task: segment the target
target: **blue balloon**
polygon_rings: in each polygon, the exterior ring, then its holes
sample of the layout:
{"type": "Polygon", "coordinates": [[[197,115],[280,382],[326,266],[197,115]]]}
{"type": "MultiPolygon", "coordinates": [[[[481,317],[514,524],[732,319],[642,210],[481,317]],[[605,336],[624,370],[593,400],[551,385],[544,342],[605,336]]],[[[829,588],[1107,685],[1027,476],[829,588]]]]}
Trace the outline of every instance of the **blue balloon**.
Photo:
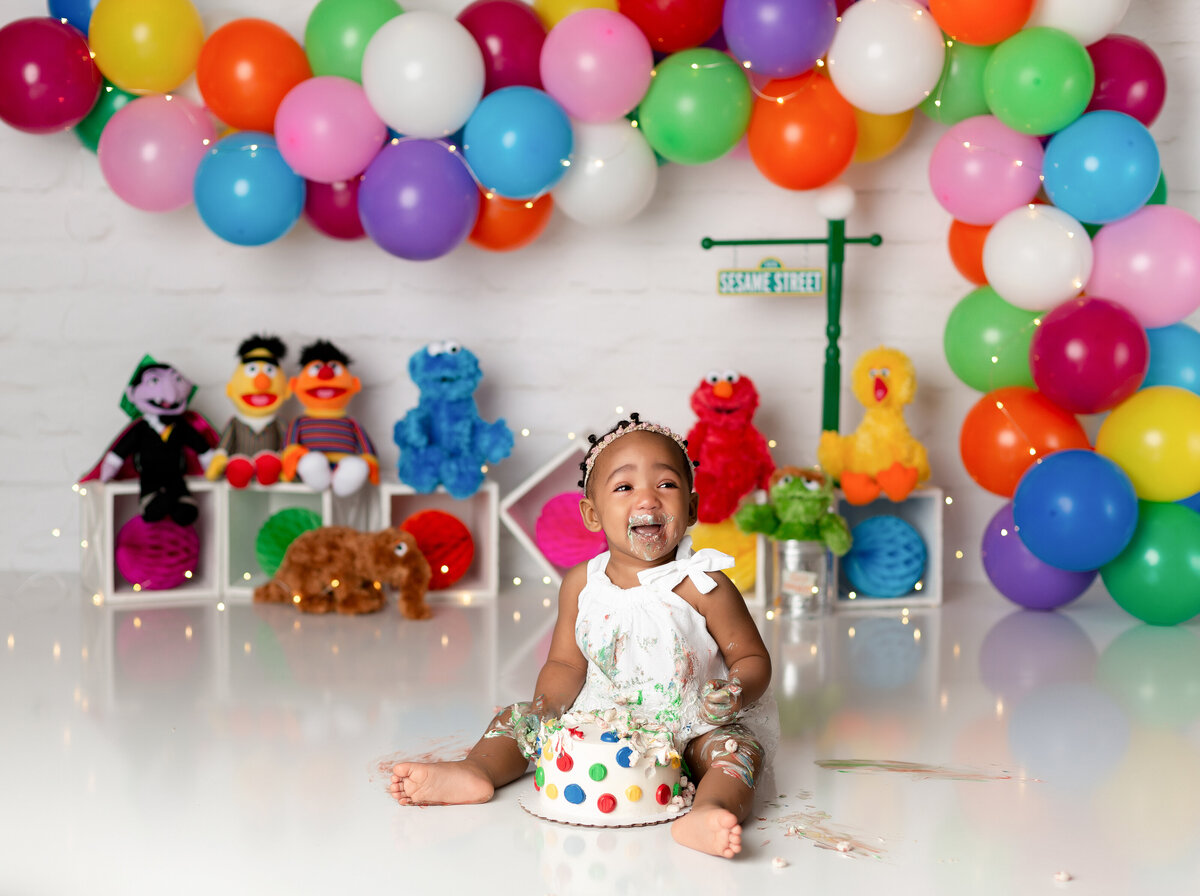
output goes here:
{"type": "Polygon", "coordinates": [[[1182,321],[1165,327],[1147,329],[1150,350],[1149,367],[1141,388],[1164,385],[1176,386],[1200,395],[1200,332],[1182,321]]]}
{"type": "Polygon", "coordinates": [[[543,195],[566,173],[573,149],[573,138],[569,118],[559,104],[543,91],[525,85],[498,89],[482,99],[465,125],[463,136],[463,150],[467,162],[482,187],[507,198],[528,199],[543,195]]]}
{"type": "Polygon", "coordinates": [[[1065,570],[1084,571],[1095,570],[1117,556],[1129,543],[1138,524],[1138,500],[1128,475],[1113,461],[1089,449],[1070,449],[1049,454],[1028,469],[1019,481],[1013,497],[1013,518],[1020,539],[1033,555],[1049,565],[1065,570]]]}
{"type": "Polygon", "coordinates": [[[1200,514],[1200,492],[1197,493],[1189,497],[1176,502],[1200,514]]]}
{"type": "Polygon", "coordinates": [[[211,147],[199,164],[194,181],[194,197],[201,219],[218,236],[234,244],[246,246],[263,245],[281,237],[288,232],[303,211],[306,191],[304,179],[289,168],[279,151],[274,137],[262,132],[245,131],[232,134],[220,140],[211,147]]]}
{"type": "Polygon", "coordinates": [[[1043,165],[1044,189],[1054,205],[1083,223],[1104,224],[1126,217],[1141,208],[1153,194],[1158,184],[1161,171],[1160,157],[1155,141],[1145,126],[1131,116],[1111,110],[1099,110],[1085,114],[1053,136],[1046,147],[1043,165]]]}
{"type": "Polygon", "coordinates": [[[65,21],[80,31],[86,36],[89,30],[91,16],[99,0],[48,0],[49,16],[65,21]]]}

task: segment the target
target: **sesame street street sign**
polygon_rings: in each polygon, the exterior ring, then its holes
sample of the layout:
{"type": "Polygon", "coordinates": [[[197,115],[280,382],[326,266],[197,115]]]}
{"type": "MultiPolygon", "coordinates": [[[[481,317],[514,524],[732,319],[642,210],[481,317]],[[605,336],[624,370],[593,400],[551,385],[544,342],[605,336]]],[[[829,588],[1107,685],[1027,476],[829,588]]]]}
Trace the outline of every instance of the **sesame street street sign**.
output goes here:
{"type": "Polygon", "coordinates": [[[824,271],[814,268],[784,268],[778,259],[769,257],[764,259],[756,269],[722,269],[717,272],[717,292],[721,295],[781,295],[790,296],[803,295],[814,296],[824,294],[824,271]]]}

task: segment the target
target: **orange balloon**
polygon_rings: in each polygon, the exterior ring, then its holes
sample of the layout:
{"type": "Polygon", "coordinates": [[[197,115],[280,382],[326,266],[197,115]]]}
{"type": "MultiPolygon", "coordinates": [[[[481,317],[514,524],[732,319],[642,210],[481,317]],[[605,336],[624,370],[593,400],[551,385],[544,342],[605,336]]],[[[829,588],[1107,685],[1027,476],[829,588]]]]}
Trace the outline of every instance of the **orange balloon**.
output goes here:
{"type": "Polygon", "coordinates": [[[1086,434],[1074,415],[1052,403],[1038,391],[1024,386],[1011,386],[992,391],[981,398],[966,415],[960,433],[960,453],[967,472],[980,486],[1000,496],[1011,498],[1022,475],[1041,456],[1066,449],[1086,449],[1091,447],[1086,434]]]}
{"type": "Polygon", "coordinates": [[[207,106],[221,120],[235,129],[273,132],[276,111],[284,97],[294,86],[313,76],[304,48],[285,30],[269,21],[253,18],[243,18],[228,23],[212,33],[202,47],[196,69],[197,84],[207,106]]]}
{"type": "Polygon", "coordinates": [[[983,266],[983,246],[992,225],[972,225],[956,219],[951,222],[948,234],[948,248],[951,259],[960,274],[969,281],[980,286],[987,284],[987,279],[983,266]]]}
{"type": "Polygon", "coordinates": [[[854,108],[840,94],[829,79],[810,71],[795,77],[769,81],[755,100],[747,134],[747,142],[752,159],[764,176],[777,185],[794,190],[807,190],[822,186],[837,178],[852,162],[857,142],[857,125],[854,108]]]}
{"type": "Polygon", "coordinates": [[[938,25],[952,39],[979,46],[989,46],[1004,40],[1019,31],[1027,22],[1034,6],[1034,0],[930,0],[929,9],[938,25]]]}
{"type": "Polygon", "coordinates": [[[545,230],[553,211],[553,203],[550,193],[533,200],[512,199],[490,192],[481,191],[481,202],[474,226],[467,239],[473,244],[492,251],[508,251],[522,247],[534,241],[545,230]]]}

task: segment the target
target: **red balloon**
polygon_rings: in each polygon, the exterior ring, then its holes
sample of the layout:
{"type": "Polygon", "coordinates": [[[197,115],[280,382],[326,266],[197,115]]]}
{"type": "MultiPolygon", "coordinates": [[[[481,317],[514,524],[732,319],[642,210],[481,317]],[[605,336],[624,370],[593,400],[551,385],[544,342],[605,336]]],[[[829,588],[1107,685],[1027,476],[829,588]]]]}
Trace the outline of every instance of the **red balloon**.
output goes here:
{"type": "Polygon", "coordinates": [[[72,128],[86,117],[96,102],[103,80],[83,35],[73,27],[55,18],[34,17],[16,20],[0,28],[0,119],[14,128],[33,134],[43,134],[72,128]]]}
{"type": "Polygon", "coordinates": [[[982,487],[1000,496],[1011,498],[1023,473],[1042,456],[1056,451],[1091,447],[1086,434],[1074,415],[1054,404],[1037,390],[1022,386],[1013,386],[995,390],[983,396],[966,415],[960,433],[960,454],[967,473],[982,487]]]}
{"type": "Polygon", "coordinates": [[[703,44],[715,35],[722,23],[724,0],[618,0],[618,11],[633,21],[645,34],[653,50],[660,53],[671,53],[703,44]]]}
{"type": "Polygon", "coordinates": [[[987,285],[987,279],[983,266],[983,246],[992,225],[974,225],[955,219],[950,226],[947,239],[950,257],[956,268],[963,277],[977,285],[987,285]]]}
{"type": "Polygon", "coordinates": [[[286,94],[296,85],[313,75],[304,49],[286,30],[264,19],[244,18],[229,22],[212,33],[202,47],[196,69],[197,84],[207,106],[220,120],[237,129],[273,132],[276,111],[286,94]]]}
{"type": "Polygon", "coordinates": [[[508,86],[527,86],[541,89],[540,56],[546,33],[545,27],[531,6],[516,0],[476,0],[460,12],[457,19],[474,37],[482,52],[485,69],[484,94],[508,86]]]}
{"type": "Polygon", "coordinates": [[[493,251],[508,251],[525,246],[537,239],[546,228],[553,212],[553,200],[549,192],[535,200],[511,199],[494,193],[481,191],[480,207],[472,230],[467,239],[474,245],[493,251]]]}
{"type": "Polygon", "coordinates": [[[798,76],[769,81],[755,99],[747,134],[748,148],[755,165],[773,183],[791,190],[806,190],[823,186],[838,177],[851,163],[857,143],[857,123],[853,107],[843,98],[829,79],[810,71],[798,76]]]}
{"type": "Polygon", "coordinates": [[[1144,329],[1126,308],[1107,299],[1084,296],[1064,302],[1044,316],[1031,341],[1030,363],[1034,381],[1043,395],[1060,407],[1077,414],[1091,414],[1110,409],[1138,390],[1147,373],[1149,362],[1149,341],[1144,329]]]}
{"type": "Polygon", "coordinates": [[[331,183],[306,182],[305,215],[314,228],[327,235],[338,239],[349,240],[365,237],[365,231],[359,217],[357,199],[361,180],[360,176],[347,181],[331,183]]]}
{"type": "Polygon", "coordinates": [[[1085,111],[1112,110],[1130,115],[1149,127],[1157,117],[1164,103],[1166,90],[1165,72],[1159,59],[1147,44],[1127,35],[1111,34],[1088,46],[1087,50],[1095,68],[1095,85],[1092,98],[1085,111]]]}

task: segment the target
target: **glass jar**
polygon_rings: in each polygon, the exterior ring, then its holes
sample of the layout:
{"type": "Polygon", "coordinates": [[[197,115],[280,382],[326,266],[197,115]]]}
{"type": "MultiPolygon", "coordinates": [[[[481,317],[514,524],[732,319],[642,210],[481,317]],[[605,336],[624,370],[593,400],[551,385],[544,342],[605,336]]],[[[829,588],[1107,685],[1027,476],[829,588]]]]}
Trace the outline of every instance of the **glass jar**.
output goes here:
{"type": "Polygon", "coordinates": [[[830,587],[832,558],[824,542],[787,540],[773,542],[772,580],[774,587],[773,608],[775,613],[789,618],[823,615],[831,611],[831,598],[830,587]]]}

